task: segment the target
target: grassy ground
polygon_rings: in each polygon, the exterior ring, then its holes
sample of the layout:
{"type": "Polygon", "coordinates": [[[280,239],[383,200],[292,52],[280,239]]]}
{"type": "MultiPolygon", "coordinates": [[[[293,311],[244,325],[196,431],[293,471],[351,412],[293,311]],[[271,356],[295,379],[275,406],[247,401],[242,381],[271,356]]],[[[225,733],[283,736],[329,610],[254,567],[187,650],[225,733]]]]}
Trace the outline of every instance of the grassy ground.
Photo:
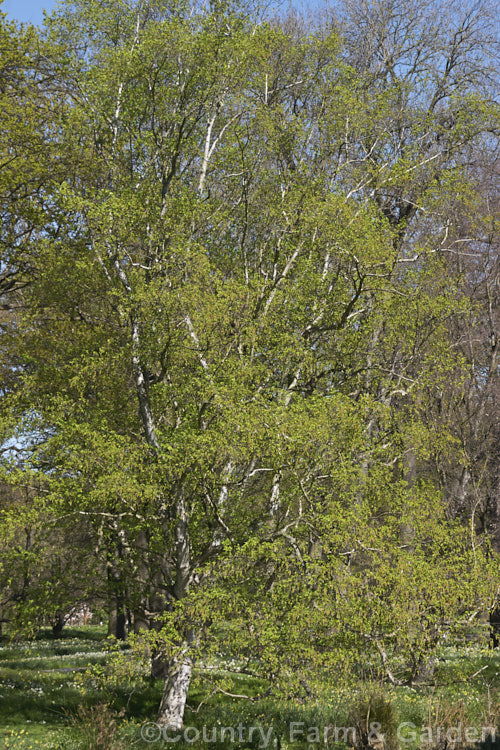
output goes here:
{"type": "MultiPolygon", "coordinates": [[[[220,693],[208,700],[196,711],[200,701],[207,698],[206,688],[196,683],[190,695],[185,722],[190,728],[186,736],[174,741],[158,740],[155,726],[145,724],[154,720],[161,693],[161,683],[127,678],[110,686],[100,678],[115,649],[106,639],[102,628],[88,627],[66,631],[60,640],[53,640],[46,631],[36,640],[23,643],[2,644],[0,648],[0,747],[19,750],[120,750],[168,747],[221,748],[324,748],[324,727],[330,727],[329,745],[340,748],[352,745],[353,733],[338,731],[335,744],[335,727],[356,727],[359,747],[362,743],[364,729],[373,724],[381,724],[386,736],[386,750],[423,748],[449,750],[471,744],[465,734],[467,727],[477,728],[480,740],[482,727],[492,726],[498,729],[500,721],[500,654],[474,645],[444,648],[440,654],[435,686],[387,688],[363,683],[344,691],[326,685],[321,701],[306,705],[268,699],[258,702],[231,698],[220,693]],[[446,734],[451,727],[461,727],[461,743],[446,734]],[[89,667],[94,675],[88,678],[89,667]]],[[[228,692],[255,694],[260,688],[254,681],[228,674],[228,692]]],[[[481,749],[492,748],[492,742],[487,737],[481,749]]]]}

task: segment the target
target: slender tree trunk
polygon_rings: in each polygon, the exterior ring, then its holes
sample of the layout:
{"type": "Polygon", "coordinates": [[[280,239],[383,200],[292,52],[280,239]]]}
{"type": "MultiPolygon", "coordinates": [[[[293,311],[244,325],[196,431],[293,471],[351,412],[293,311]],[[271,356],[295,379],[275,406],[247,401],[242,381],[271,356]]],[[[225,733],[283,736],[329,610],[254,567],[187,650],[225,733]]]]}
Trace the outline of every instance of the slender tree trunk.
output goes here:
{"type": "Polygon", "coordinates": [[[124,597],[122,591],[123,582],[120,576],[116,576],[112,571],[108,571],[109,605],[108,628],[108,635],[113,636],[120,640],[126,640],[126,618],[124,597]]]}
{"type": "Polygon", "coordinates": [[[135,606],[133,612],[133,629],[136,634],[142,631],[151,629],[151,622],[146,612],[151,610],[149,603],[148,597],[150,573],[148,555],[149,542],[148,537],[145,531],[141,529],[137,534],[136,541],[136,550],[138,551],[137,574],[137,578],[139,589],[135,606]]]}
{"type": "Polygon", "coordinates": [[[59,639],[61,636],[65,621],[63,613],[57,612],[52,622],[52,633],[54,638],[59,639]]]}
{"type": "Polygon", "coordinates": [[[120,601],[117,607],[116,630],[115,637],[119,640],[126,640],[127,635],[126,632],[126,617],[125,612],[123,606],[123,602],[120,601]]]}
{"type": "MultiPolygon", "coordinates": [[[[183,727],[183,716],[192,673],[192,658],[188,652],[193,639],[188,638],[182,657],[162,664],[158,663],[158,667],[166,678],[158,715],[158,721],[161,725],[177,729],[183,727]]],[[[155,454],[159,454],[161,449],[156,430],[155,422],[146,384],[147,380],[140,356],[140,328],[139,319],[134,315],[130,318],[132,346],[132,364],[140,416],[146,441],[155,454]]],[[[182,488],[180,486],[177,501],[177,514],[178,518],[175,531],[176,555],[176,574],[172,594],[178,601],[186,595],[189,585],[191,556],[188,528],[188,515],[185,504],[182,488]]],[[[117,274],[129,296],[132,291],[128,278],[116,258],[114,263],[117,274]]],[[[156,672],[155,655],[152,657],[152,676],[156,672]]],[[[142,539],[139,546],[144,546],[145,539],[142,539]]],[[[155,602],[150,602],[152,609],[155,602]]],[[[159,653],[158,662],[162,659],[159,653]]]]}
{"type": "MultiPolygon", "coordinates": [[[[180,653],[169,660],[163,669],[163,673],[166,677],[158,714],[158,721],[160,725],[176,729],[182,728],[184,712],[193,669],[193,646],[195,639],[194,631],[188,630],[180,653]]],[[[174,598],[179,601],[185,597],[189,588],[191,565],[191,555],[188,525],[188,516],[182,488],[178,488],[177,509],[178,519],[175,530],[176,542],[176,574],[173,589],[174,598]]]]}
{"type": "Polygon", "coordinates": [[[193,664],[192,660],[188,653],[180,658],[171,661],[168,668],[169,674],[165,682],[161,701],[158,714],[158,723],[163,726],[173,729],[181,729],[183,726],[183,717],[190,683],[192,674],[193,664]]]}
{"type": "Polygon", "coordinates": [[[498,648],[500,645],[500,607],[495,607],[490,611],[489,618],[489,644],[491,648],[498,648]]]}
{"type": "Polygon", "coordinates": [[[108,603],[108,617],[107,636],[114,636],[116,633],[116,623],[117,615],[115,603],[109,600],[108,603]]]}

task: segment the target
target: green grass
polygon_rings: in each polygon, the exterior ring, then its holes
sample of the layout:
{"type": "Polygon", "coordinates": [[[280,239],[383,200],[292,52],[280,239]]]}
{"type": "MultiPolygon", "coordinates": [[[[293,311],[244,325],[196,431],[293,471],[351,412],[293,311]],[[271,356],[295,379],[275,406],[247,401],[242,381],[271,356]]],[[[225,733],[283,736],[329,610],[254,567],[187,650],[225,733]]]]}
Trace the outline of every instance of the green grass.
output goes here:
{"type": "MultiPolygon", "coordinates": [[[[289,741],[291,722],[303,722],[304,727],[363,724],[367,715],[373,723],[379,712],[382,721],[409,722],[415,725],[418,738],[421,726],[453,726],[460,722],[464,726],[498,725],[500,709],[500,653],[474,645],[441,648],[434,686],[408,687],[381,686],[359,681],[348,689],[339,689],[335,677],[326,676],[323,694],[318,701],[306,703],[269,698],[256,702],[232,698],[219,692],[197,709],[208,695],[201,668],[190,693],[185,719],[193,734],[200,733],[200,741],[193,743],[144,742],[141,738],[141,726],[147,721],[154,721],[162,687],[160,681],[151,681],[141,672],[112,684],[103,679],[104,667],[116,649],[105,637],[104,628],[69,629],[60,640],[54,640],[44,631],[33,641],[2,644],[0,648],[0,747],[12,750],[121,750],[169,747],[182,748],[208,748],[233,750],[263,746],[259,728],[266,734],[272,729],[273,747],[292,747],[296,750],[307,747],[306,737],[292,745],[289,741]],[[253,739],[244,733],[243,741],[231,742],[229,730],[224,741],[220,741],[221,727],[237,728],[240,724],[244,727],[255,726],[253,739]],[[202,742],[203,725],[208,727],[208,738],[214,730],[219,742],[202,742]]],[[[233,673],[222,663],[204,674],[224,676],[226,691],[253,696],[262,691],[263,685],[253,678],[233,673]]],[[[125,651],[123,664],[134,665],[132,653],[125,651]]],[[[414,750],[420,744],[418,740],[404,745],[405,750],[414,750]]]]}

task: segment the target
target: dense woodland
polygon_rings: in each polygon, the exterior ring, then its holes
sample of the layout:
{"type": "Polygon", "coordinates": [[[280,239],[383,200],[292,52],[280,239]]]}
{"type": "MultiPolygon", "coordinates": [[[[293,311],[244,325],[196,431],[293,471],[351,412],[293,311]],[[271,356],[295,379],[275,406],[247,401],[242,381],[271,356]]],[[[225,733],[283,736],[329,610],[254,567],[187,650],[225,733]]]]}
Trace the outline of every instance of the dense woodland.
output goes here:
{"type": "Polygon", "coordinates": [[[198,5],[180,0],[64,0],[41,30],[0,19],[0,249],[1,487],[0,500],[0,617],[6,633],[31,633],[48,621],[59,631],[69,610],[84,605],[110,619],[110,631],[150,653],[152,673],[166,680],[158,720],[179,727],[194,666],[223,651],[278,695],[312,697],[326,672],[340,682],[368,659],[381,678],[395,685],[432,681],[435,650],[458,630],[486,621],[500,594],[498,350],[499,144],[498,20],[492,3],[423,0],[355,0],[302,15],[292,10],[220,0],[198,5]]]}

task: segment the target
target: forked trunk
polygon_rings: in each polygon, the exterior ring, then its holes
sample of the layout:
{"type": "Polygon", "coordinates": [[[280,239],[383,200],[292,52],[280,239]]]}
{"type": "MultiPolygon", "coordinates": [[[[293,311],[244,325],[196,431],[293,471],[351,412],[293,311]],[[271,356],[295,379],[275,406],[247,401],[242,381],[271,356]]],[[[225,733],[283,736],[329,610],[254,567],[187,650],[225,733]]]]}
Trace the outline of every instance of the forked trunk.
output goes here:
{"type": "Polygon", "coordinates": [[[193,667],[192,659],[186,655],[180,661],[174,660],[170,666],[169,673],[166,678],[158,715],[158,724],[176,730],[183,728],[183,718],[193,667]]]}

